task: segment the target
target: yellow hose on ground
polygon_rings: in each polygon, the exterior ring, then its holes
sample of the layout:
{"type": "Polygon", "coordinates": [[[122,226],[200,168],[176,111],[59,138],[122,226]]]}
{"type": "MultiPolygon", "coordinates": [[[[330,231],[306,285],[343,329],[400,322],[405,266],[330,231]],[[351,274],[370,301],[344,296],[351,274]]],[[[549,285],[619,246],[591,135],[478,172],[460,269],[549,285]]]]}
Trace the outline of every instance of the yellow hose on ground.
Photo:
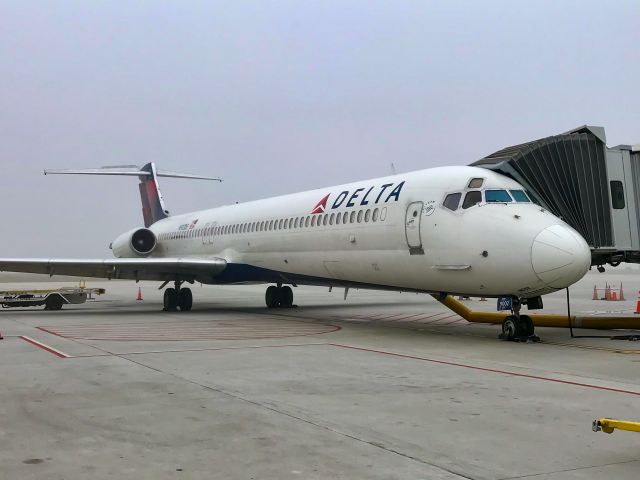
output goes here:
{"type": "MultiPolygon", "coordinates": [[[[571,316],[571,327],[590,329],[640,329],[640,317],[602,316],[571,316]]],[[[451,310],[469,322],[473,323],[502,324],[504,318],[511,314],[510,312],[492,312],[474,311],[464,305],[448,294],[443,300],[437,295],[431,295],[437,300],[451,310]]],[[[567,315],[551,314],[531,314],[527,313],[531,318],[535,326],[565,328],[569,327],[569,320],[567,315]]]]}

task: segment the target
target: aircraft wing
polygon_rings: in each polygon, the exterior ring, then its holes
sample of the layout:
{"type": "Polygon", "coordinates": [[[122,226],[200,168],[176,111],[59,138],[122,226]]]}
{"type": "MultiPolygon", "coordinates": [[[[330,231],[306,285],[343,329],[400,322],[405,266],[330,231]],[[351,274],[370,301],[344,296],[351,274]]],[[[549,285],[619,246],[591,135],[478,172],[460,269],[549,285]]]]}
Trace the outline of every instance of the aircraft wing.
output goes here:
{"type": "Polygon", "coordinates": [[[62,275],[116,279],[173,281],[177,278],[184,280],[195,280],[200,281],[210,279],[220,273],[226,268],[227,262],[221,258],[202,259],[182,258],[158,258],[78,259],[40,259],[0,258],[0,271],[34,273],[53,275],[62,275]]]}

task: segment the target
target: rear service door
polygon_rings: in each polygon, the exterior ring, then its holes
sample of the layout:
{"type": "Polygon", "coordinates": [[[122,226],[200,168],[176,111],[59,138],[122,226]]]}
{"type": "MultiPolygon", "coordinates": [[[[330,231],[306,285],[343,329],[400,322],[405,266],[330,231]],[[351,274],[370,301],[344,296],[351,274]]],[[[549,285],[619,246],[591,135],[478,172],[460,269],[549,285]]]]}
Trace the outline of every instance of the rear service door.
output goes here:
{"type": "Polygon", "coordinates": [[[405,220],[405,228],[407,243],[409,248],[410,254],[425,254],[422,247],[421,232],[420,226],[421,222],[423,202],[412,202],[407,208],[405,220]]]}

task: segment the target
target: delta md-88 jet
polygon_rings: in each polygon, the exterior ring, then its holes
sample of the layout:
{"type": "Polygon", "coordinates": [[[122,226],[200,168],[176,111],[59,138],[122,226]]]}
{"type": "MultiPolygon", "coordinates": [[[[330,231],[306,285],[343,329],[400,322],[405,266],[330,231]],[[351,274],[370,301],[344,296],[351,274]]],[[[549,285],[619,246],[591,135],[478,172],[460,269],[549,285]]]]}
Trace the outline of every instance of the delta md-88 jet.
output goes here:
{"type": "MultiPolygon", "coordinates": [[[[144,226],[122,234],[110,244],[116,259],[0,259],[0,270],[117,279],[153,280],[163,282],[165,310],[190,311],[193,302],[192,291],[184,284],[233,284],[268,283],[265,297],[268,308],[289,307],[293,305],[293,286],[308,285],[492,297],[512,296],[516,322],[520,322],[519,305],[526,303],[532,308],[542,303],[539,296],[565,288],[581,279],[590,267],[592,252],[580,234],[560,219],[532,202],[524,188],[508,177],[486,169],[474,167],[441,167],[177,215],[169,215],[158,187],[158,177],[214,179],[158,170],[153,163],[138,167],[45,171],[50,174],[130,175],[139,177],[144,226]]],[[[533,336],[533,325],[515,325],[519,331],[533,336]]]]}

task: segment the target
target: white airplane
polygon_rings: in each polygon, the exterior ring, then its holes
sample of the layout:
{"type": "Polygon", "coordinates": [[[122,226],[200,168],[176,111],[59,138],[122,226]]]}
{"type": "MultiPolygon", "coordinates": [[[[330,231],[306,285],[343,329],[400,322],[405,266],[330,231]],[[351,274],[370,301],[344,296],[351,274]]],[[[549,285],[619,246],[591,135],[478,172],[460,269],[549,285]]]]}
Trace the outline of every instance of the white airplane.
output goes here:
{"type": "Polygon", "coordinates": [[[463,166],[435,168],[173,216],[166,210],[158,185],[157,177],[218,179],[159,171],[152,162],[141,167],[46,171],[57,174],[133,175],[139,177],[145,227],[126,231],[110,244],[116,259],[0,259],[0,271],[26,272],[121,279],[155,280],[174,284],[164,291],[164,310],[191,310],[193,293],[183,283],[224,284],[272,283],[266,290],[266,303],[269,308],[293,306],[293,292],[290,286],[311,285],[346,288],[358,288],[491,297],[512,296],[518,332],[533,336],[533,325],[520,320],[520,304],[540,309],[542,295],[568,287],[583,277],[591,265],[591,250],[580,234],[560,219],[532,202],[522,186],[512,179],[487,169],[463,166]]]}

